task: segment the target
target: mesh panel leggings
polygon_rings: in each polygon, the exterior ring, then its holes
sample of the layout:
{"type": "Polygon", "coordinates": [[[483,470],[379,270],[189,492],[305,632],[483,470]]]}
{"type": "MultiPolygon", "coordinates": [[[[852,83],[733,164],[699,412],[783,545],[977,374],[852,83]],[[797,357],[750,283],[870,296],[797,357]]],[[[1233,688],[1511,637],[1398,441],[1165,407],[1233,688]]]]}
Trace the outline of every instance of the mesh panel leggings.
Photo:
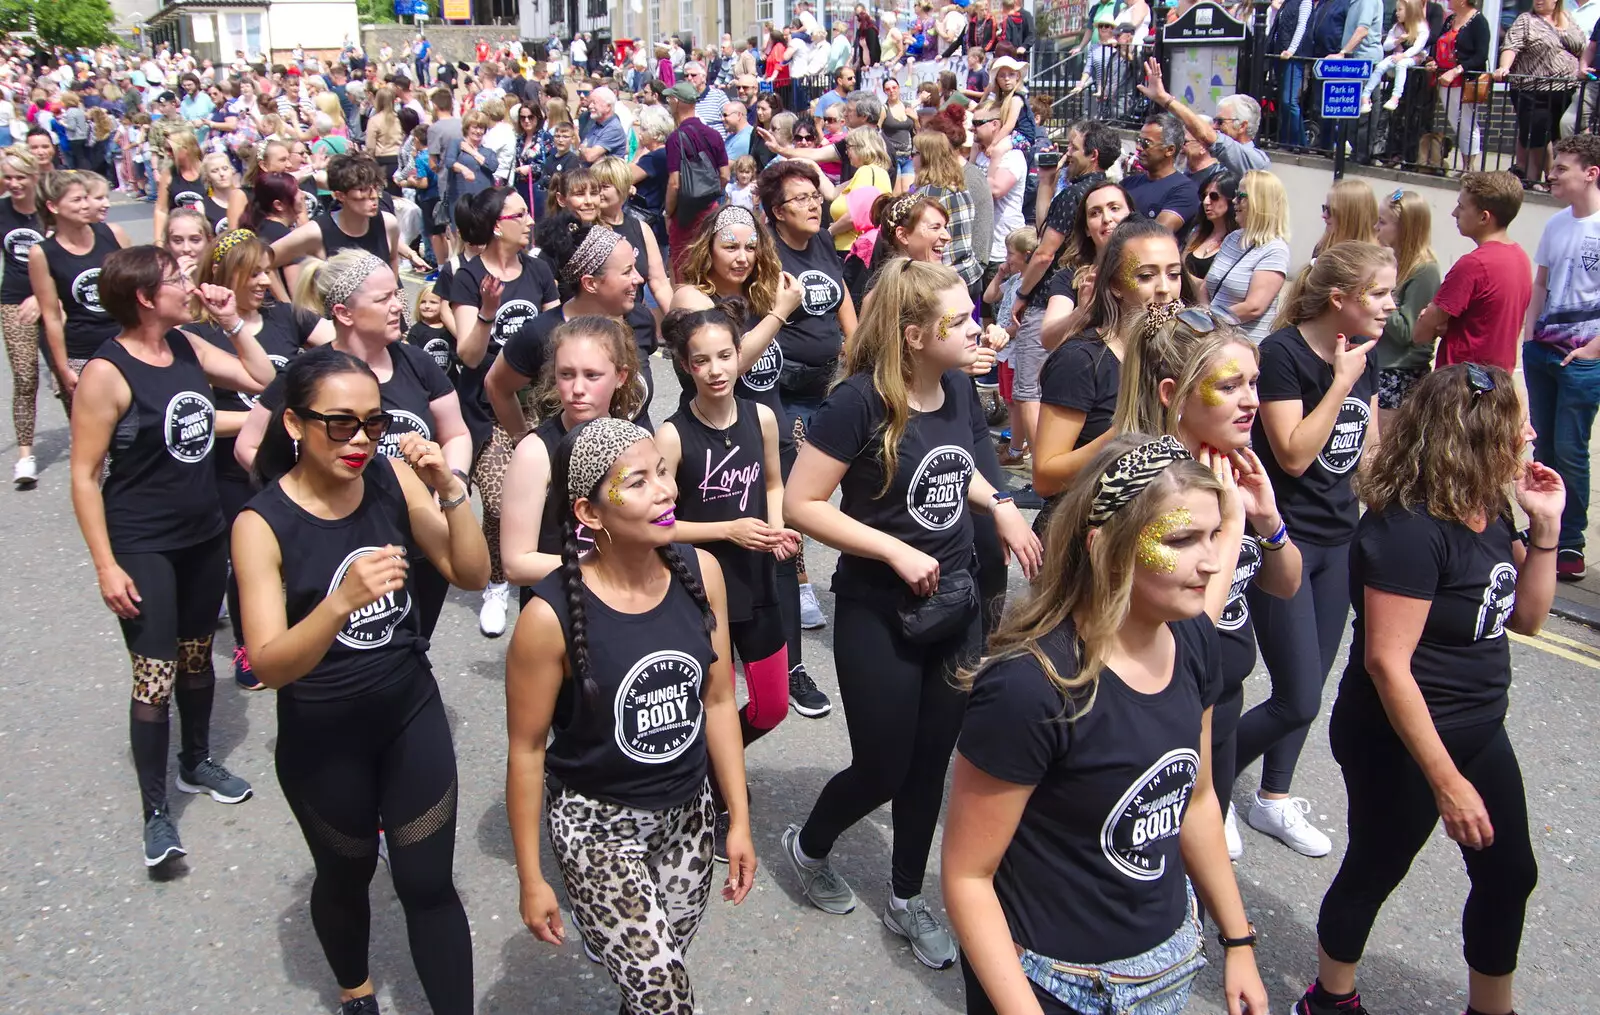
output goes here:
{"type": "Polygon", "coordinates": [[[300,825],[317,869],[309,906],[315,930],[338,984],[348,990],[367,981],[370,914],[368,887],[376,866],[380,820],[386,833],[394,888],[405,912],[412,959],[432,1010],[439,1015],[469,1015],[473,1010],[472,955],[469,927],[451,876],[456,826],[457,770],[449,726],[434,677],[420,666],[396,684],[352,699],[305,703],[285,694],[278,695],[277,773],[284,795],[300,825]]]}
{"type": "Polygon", "coordinates": [[[13,419],[18,445],[31,446],[34,442],[37,408],[36,404],[39,381],[40,356],[38,323],[22,324],[19,305],[0,305],[0,330],[3,334],[13,378],[13,419]]]}
{"type": "Polygon", "coordinates": [[[903,639],[895,611],[887,606],[842,597],[837,600],[834,637],[836,668],[852,751],[851,765],[826,784],[800,834],[800,847],[809,857],[825,857],[841,834],[883,804],[892,801],[893,835],[892,887],[895,895],[903,899],[920,894],[942,799],[945,774],[958,736],[967,697],[949,682],[953,670],[976,654],[981,638],[980,611],[974,611],[964,632],[945,641],[924,646],[903,639]]]}
{"type": "MultiPolygon", "coordinates": [[[[1380,908],[1404,877],[1439,821],[1435,798],[1424,774],[1384,717],[1357,716],[1353,710],[1335,706],[1330,726],[1330,742],[1347,787],[1349,845],[1340,868],[1322,902],[1318,922],[1319,943],[1333,960],[1349,963],[1359,962],[1380,908]]],[[[1537,864],[1531,847],[1524,785],[1517,758],[1501,721],[1438,732],[1456,767],[1480,794],[1494,829],[1493,845],[1481,850],[1460,847],[1471,886],[1461,917],[1465,959],[1472,970],[1487,976],[1504,976],[1515,972],[1527,902],[1537,882],[1537,864]]]]}
{"type": "Polygon", "coordinates": [[[166,810],[170,702],[176,699],[181,722],[180,764],[188,769],[209,757],[209,727],[215,679],[211,653],[212,638],[226,582],[228,545],[226,532],[195,546],[166,552],[117,554],[117,563],[130,577],[141,598],[138,617],[118,620],[131,658],[133,677],[130,711],[130,738],[145,819],[155,810],[166,810]]]}
{"type": "Polygon", "coordinates": [[[1298,591],[1290,600],[1270,596],[1251,585],[1247,594],[1260,652],[1271,679],[1270,698],[1246,712],[1240,721],[1237,736],[1237,771],[1262,758],[1261,791],[1273,793],[1289,793],[1296,765],[1310,726],[1320,710],[1323,686],[1334,662],[1349,614],[1348,543],[1330,547],[1302,541],[1303,575],[1298,591]]]}

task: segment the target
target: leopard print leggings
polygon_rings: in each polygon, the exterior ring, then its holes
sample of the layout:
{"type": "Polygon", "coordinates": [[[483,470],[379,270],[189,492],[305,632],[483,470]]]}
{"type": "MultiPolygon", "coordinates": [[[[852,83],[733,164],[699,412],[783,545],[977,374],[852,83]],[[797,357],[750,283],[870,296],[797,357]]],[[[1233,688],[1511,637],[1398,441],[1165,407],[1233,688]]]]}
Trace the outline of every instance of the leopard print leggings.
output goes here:
{"type": "Polygon", "coordinates": [[[714,814],[708,782],[693,800],[674,808],[652,811],[596,801],[565,788],[551,797],[547,811],[551,848],[559,863],[575,919],[583,938],[599,955],[623,996],[622,1011],[628,1015],[692,1015],[696,1006],[683,958],[704,915],[712,891],[714,814]]]}
{"type": "Polygon", "coordinates": [[[13,418],[18,444],[27,448],[34,443],[40,368],[39,330],[37,321],[29,324],[21,323],[20,305],[0,305],[0,330],[3,334],[13,378],[13,418]]]}
{"type": "MultiPolygon", "coordinates": [[[[491,567],[490,581],[494,583],[506,582],[506,577],[501,556],[500,525],[504,478],[516,446],[507,431],[496,423],[492,429],[491,439],[480,454],[472,474],[472,479],[479,492],[483,508],[482,529],[488,544],[491,567]]],[[[525,422],[530,430],[537,424],[537,419],[530,417],[525,422]]]]}

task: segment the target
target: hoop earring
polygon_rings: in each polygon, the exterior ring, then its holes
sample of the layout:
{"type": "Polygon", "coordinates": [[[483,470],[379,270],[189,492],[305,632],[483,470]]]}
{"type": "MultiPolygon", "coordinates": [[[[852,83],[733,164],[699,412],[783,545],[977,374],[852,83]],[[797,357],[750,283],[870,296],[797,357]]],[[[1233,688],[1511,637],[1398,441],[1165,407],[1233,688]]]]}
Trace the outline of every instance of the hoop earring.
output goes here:
{"type": "Polygon", "coordinates": [[[604,535],[608,547],[612,546],[613,542],[608,531],[602,527],[593,530],[597,535],[592,542],[597,553],[602,553],[598,535],[604,535]]]}

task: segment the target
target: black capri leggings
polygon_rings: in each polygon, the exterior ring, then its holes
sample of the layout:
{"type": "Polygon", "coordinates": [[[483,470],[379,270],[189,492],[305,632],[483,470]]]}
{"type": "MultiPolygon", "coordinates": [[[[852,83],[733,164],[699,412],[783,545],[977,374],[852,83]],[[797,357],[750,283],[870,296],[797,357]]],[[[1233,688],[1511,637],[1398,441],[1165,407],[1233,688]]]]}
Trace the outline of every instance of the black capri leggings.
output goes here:
{"type": "Polygon", "coordinates": [[[1302,581],[1296,594],[1290,599],[1274,598],[1252,585],[1246,592],[1261,655],[1271,677],[1271,697],[1242,716],[1238,727],[1237,770],[1247,767],[1259,757],[1263,759],[1260,787],[1263,792],[1287,793],[1311,723],[1320,709],[1323,686],[1331,671],[1349,613],[1348,544],[1329,546],[1303,542],[1299,544],[1303,563],[1302,581]]]}
{"type": "Polygon", "coordinates": [[[283,693],[278,696],[277,773],[285,798],[300,825],[317,869],[309,901],[313,925],[338,984],[348,990],[367,981],[370,914],[368,887],[376,866],[380,820],[386,836],[395,891],[405,911],[411,956],[432,1010],[440,1015],[471,1015],[473,1008],[472,948],[467,920],[452,879],[457,797],[457,769],[449,725],[434,678],[427,667],[411,663],[411,673],[388,687],[349,699],[305,702],[283,693]]]}
{"type": "MultiPolygon", "coordinates": [[[[907,642],[900,633],[898,616],[888,603],[841,597],[836,600],[834,643],[835,663],[852,752],[851,766],[833,776],[822,791],[800,833],[799,848],[810,857],[826,857],[839,835],[886,802],[893,802],[892,886],[895,896],[906,900],[920,893],[943,794],[945,774],[959,734],[967,696],[950,682],[954,669],[974,659],[981,640],[981,621],[975,610],[965,630],[945,641],[926,645],[907,642]]],[[[880,598],[893,602],[899,597],[892,592],[880,598]]]]}
{"type": "MultiPolygon", "coordinates": [[[[1340,703],[1334,709],[1329,730],[1333,756],[1342,769],[1348,797],[1348,847],[1340,869],[1323,899],[1318,920],[1318,941],[1335,962],[1357,963],[1381,907],[1404,877],[1439,821],[1435,797],[1421,769],[1383,716],[1370,717],[1340,703]]],[[[1527,901],[1538,882],[1537,864],[1531,847],[1524,786],[1518,760],[1501,721],[1438,732],[1458,770],[1480,794],[1494,829],[1493,845],[1481,850],[1460,847],[1471,886],[1461,917],[1465,959],[1471,970],[1487,976],[1506,976],[1516,969],[1527,901]]]]}
{"type": "Polygon", "coordinates": [[[1525,148],[1541,148],[1555,139],[1560,121],[1572,99],[1572,91],[1551,91],[1517,90],[1514,95],[1517,142],[1525,148]]]}

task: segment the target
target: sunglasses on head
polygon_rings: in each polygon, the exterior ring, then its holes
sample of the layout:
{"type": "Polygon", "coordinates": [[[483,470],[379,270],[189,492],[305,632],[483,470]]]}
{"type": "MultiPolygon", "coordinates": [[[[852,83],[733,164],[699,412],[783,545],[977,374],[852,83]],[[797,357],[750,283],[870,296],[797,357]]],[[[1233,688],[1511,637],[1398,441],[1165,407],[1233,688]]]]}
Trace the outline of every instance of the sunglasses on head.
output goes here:
{"type": "Polygon", "coordinates": [[[394,419],[388,412],[378,412],[364,419],[345,413],[325,414],[305,408],[294,408],[294,413],[303,419],[323,421],[329,440],[338,443],[347,443],[355,438],[357,432],[364,431],[369,439],[374,440],[382,438],[389,431],[394,419]]]}
{"type": "Polygon", "coordinates": [[[1494,379],[1484,367],[1475,363],[1468,363],[1466,367],[1466,374],[1473,400],[1486,393],[1496,390],[1496,385],[1494,379]]]}

